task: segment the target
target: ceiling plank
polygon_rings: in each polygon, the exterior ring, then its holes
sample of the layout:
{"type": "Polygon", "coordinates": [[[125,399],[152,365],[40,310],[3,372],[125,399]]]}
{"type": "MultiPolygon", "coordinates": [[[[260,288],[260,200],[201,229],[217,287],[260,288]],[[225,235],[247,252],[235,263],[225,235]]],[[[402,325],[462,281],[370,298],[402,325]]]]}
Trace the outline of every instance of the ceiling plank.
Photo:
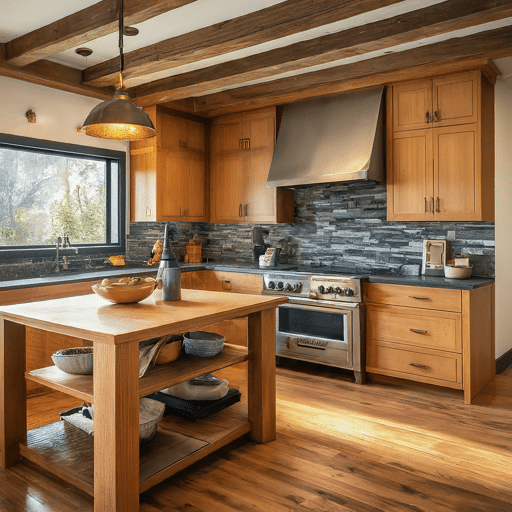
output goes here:
{"type": "MultiPolygon", "coordinates": [[[[86,43],[90,41],[117,31],[119,18],[116,0],[104,0],[87,8],[26,34],[6,43],[6,52],[9,63],[18,66],[24,66],[36,61],[86,43]]],[[[171,10],[196,1],[197,0],[154,0],[150,2],[146,0],[124,0],[124,17],[125,25],[134,25],[171,10]]]]}
{"type": "MultiPolygon", "coordinates": [[[[125,57],[125,78],[140,76],[206,59],[270,41],[303,31],[352,17],[359,14],[398,3],[400,0],[288,0],[274,6],[176,37],[128,53],[125,57]]],[[[114,59],[107,61],[84,70],[84,83],[101,86],[116,84],[119,63],[114,59]]]]}
{"type": "MultiPolygon", "coordinates": [[[[451,63],[446,68],[447,73],[455,61],[480,58],[493,59],[512,56],[512,48],[511,27],[507,26],[496,30],[477,33],[469,36],[447,40],[442,42],[413,49],[314,72],[307,73],[260,84],[237,88],[218,93],[195,98],[195,112],[201,115],[212,115],[211,111],[219,112],[240,110],[288,103],[314,97],[338,93],[347,90],[347,84],[354,88],[359,80],[368,85],[369,79],[385,73],[388,82],[407,79],[404,71],[422,67],[426,69],[446,63],[451,63]]],[[[408,72],[410,78],[412,73],[408,72]]]]}
{"type": "Polygon", "coordinates": [[[111,99],[113,92],[113,88],[99,88],[81,84],[82,71],[44,60],[20,68],[0,59],[0,76],[3,76],[53,88],[64,91],[101,99],[111,99]]]}
{"type": "Polygon", "coordinates": [[[131,97],[140,99],[139,104],[145,106],[185,98],[202,94],[206,91],[242,84],[246,82],[354,56],[476,25],[512,16],[512,0],[482,0],[476,4],[465,0],[450,0],[443,3],[341,32],[298,43],[263,53],[163,79],[135,87],[130,90],[131,97]]]}

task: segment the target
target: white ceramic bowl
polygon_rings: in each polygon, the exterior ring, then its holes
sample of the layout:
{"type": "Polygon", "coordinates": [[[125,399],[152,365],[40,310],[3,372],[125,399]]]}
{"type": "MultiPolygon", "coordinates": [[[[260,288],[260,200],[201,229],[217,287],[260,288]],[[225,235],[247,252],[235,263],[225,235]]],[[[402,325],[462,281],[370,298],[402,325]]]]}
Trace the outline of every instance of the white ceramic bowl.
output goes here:
{"type": "Polygon", "coordinates": [[[468,267],[458,267],[450,265],[445,265],[444,269],[444,273],[446,278],[461,279],[466,279],[471,276],[473,267],[472,266],[468,267]]]}
{"type": "Polygon", "coordinates": [[[93,374],[93,347],[77,347],[75,348],[71,348],[60,350],[51,356],[54,363],[59,369],[69,374],[82,375],[93,374]]]}
{"type": "Polygon", "coordinates": [[[210,357],[216,355],[222,351],[225,338],[219,334],[202,331],[193,331],[185,334],[183,342],[185,351],[186,354],[201,357],[210,357]]]}

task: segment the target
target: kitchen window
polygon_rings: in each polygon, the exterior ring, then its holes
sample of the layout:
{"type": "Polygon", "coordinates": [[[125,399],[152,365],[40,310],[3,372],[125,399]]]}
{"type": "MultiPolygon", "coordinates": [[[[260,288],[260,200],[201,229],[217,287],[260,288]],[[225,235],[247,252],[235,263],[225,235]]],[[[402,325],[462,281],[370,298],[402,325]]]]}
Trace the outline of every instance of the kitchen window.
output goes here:
{"type": "Polygon", "coordinates": [[[0,134],[0,258],[47,256],[54,254],[57,237],[67,236],[71,245],[79,249],[81,255],[107,255],[125,253],[125,153],[123,152],[9,135],[0,134]]]}

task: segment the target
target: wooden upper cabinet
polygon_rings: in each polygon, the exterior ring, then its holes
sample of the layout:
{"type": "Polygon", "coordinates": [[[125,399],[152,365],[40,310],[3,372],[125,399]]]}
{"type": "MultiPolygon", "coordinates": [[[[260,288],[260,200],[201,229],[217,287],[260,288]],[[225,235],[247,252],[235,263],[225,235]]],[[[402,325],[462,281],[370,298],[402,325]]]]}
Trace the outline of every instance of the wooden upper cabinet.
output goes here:
{"type": "Polygon", "coordinates": [[[272,159],[275,141],[275,125],[276,113],[274,107],[249,112],[218,117],[213,121],[211,135],[210,211],[210,221],[221,223],[268,223],[293,222],[294,218],[293,189],[267,189],[266,183],[272,159]]]}
{"type": "Polygon", "coordinates": [[[433,126],[438,127],[451,126],[463,124],[476,123],[478,120],[478,101],[479,81],[480,77],[478,72],[468,72],[446,77],[438,78],[433,80],[433,126]]]}
{"type": "Polygon", "coordinates": [[[478,116],[478,102],[479,76],[477,72],[466,72],[444,77],[414,81],[393,85],[393,132],[405,131],[430,127],[439,127],[473,123],[477,122],[478,116]]]}
{"type": "Polygon", "coordinates": [[[419,80],[421,81],[408,82],[401,84],[393,85],[393,131],[404,131],[427,128],[430,124],[430,116],[432,112],[432,80],[419,80]]]}
{"type": "Polygon", "coordinates": [[[494,78],[480,70],[450,76],[393,85],[388,90],[387,96],[388,112],[387,144],[388,221],[494,221],[494,78]],[[421,113],[429,96],[426,91],[428,83],[432,92],[432,104],[429,116],[421,122],[421,113]]]}
{"type": "Polygon", "coordinates": [[[152,119],[158,134],[152,139],[130,143],[131,167],[131,221],[176,221],[205,222],[209,218],[207,187],[206,157],[205,150],[206,144],[205,123],[200,119],[191,118],[165,108],[156,106],[145,109],[152,119]]]}

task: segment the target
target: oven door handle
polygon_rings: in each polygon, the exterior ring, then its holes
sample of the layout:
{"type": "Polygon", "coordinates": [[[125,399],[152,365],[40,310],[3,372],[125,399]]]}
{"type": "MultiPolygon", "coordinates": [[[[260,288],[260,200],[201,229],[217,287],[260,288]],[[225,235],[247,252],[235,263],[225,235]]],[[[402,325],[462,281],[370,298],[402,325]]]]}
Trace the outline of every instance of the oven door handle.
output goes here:
{"type": "Polygon", "coordinates": [[[327,303],[322,301],[322,304],[315,303],[317,302],[316,300],[314,305],[310,302],[301,301],[300,299],[290,299],[288,303],[280,305],[279,304],[279,308],[286,308],[305,309],[315,311],[322,311],[335,310],[342,311],[347,313],[351,313],[359,308],[361,304],[357,303],[342,304],[331,302],[327,303]]]}

